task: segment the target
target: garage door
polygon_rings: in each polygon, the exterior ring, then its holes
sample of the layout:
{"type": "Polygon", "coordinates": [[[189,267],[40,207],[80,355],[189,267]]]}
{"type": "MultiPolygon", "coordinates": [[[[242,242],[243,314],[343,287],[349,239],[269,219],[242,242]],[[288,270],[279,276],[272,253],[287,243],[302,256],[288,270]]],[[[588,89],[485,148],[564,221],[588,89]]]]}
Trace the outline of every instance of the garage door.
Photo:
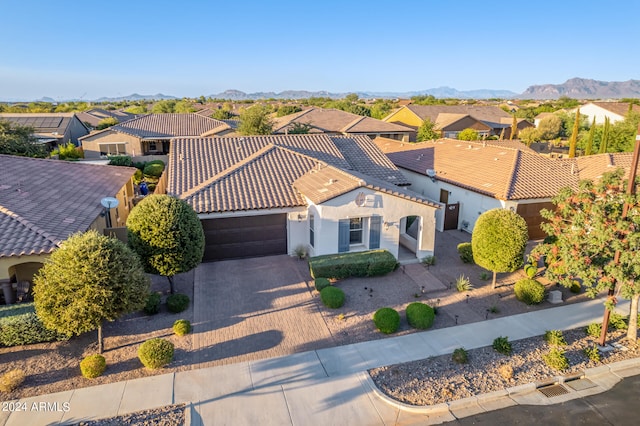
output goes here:
{"type": "Polygon", "coordinates": [[[553,210],[556,208],[552,202],[543,202],[541,203],[523,204],[519,204],[517,208],[517,213],[523,217],[527,223],[529,236],[529,240],[542,239],[548,235],[541,229],[540,225],[543,221],[543,219],[540,215],[540,210],[544,209],[553,210]]]}
{"type": "Polygon", "coordinates": [[[283,254],[287,254],[286,214],[267,215],[213,219],[203,219],[202,223],[205,234],[205,248],[204,261],[209,261],[283,254]]]}

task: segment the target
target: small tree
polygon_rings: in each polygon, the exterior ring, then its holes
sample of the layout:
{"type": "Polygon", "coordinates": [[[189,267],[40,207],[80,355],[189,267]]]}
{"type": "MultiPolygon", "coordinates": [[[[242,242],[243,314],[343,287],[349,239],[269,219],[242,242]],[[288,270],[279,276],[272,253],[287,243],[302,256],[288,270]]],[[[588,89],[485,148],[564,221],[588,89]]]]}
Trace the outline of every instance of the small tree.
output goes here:
{"type": "Polygon", "coordinates": [[[425,118],[425,119],[421,125],[418,129],[417,134],[417,140],[418,142],[430,140],[434,140],[440,138],[440,132],[435,130],[435,124],[429,118],[425,118]]]}
{"type": "Polygon", "coordinates": [[[510,140],[516,139],[518,131],[518,125],[517,118],[514,114],[512,121],[511,129],[510,140]]]}
{"type": "Polygon", "coordinates": [[[562,120],[557,114],[553,114],[542,119],[537,127],[538,133],[540,140],[550,140],[559,137],[562,131],[562,120]]]}
{"type": "Polygon", "coordinates": [[[530,146],[532,142],[534,142],[540,139],[539,134],[540,136],[540,133],[538,129],[531,127],[527,127],[520,132],[520,140],[528,146],[530,146]]]}
{"type": "Polygon", "coordinates": [[[33,134],[34,129],[29,126],[22,126],[0,118],[0,154],[42,158],[46,157],[46,149],[41,145],[36,143],[36,139],[33,134]]]}
{"type": "Polygon", "coordinates": [[[576,115],[569,143],[569,152],[568,154],[569,158],[574,158],[576,155],[577,140],[579,131],[580,117],[580,110],[579,107],[576,111],[576,115]]]}
{"type": "Polygon", "coordinates": [[[127,219],[128,242],[131,247],[140,257],[146,272],[166,276],[170,284],[171,295],[175,293],[173,276],[190,270],[197,266],[203,259],[205,240],[201,223],[196,213],[186,202],[167,195],[152,195],[145,198],[132,210],[127,219]]]}
{"type": "Polygon", "coordinates": [[[98,123],[96,127],[97,130],[102,130],[113,126],[118,124],[119,122],[116,118],[112,117],[107,117],[98,122],[98,123]]]}
{"type": "Polygon", "coordinates": [[[479,140],[479,135],[477,131],[473,129],[469,128],[462,130],[458,135],[458,140],[469,141],[474,141],[479,140]]]}
{"type": "Polygon", "coordinates": [[[585,156],[591,155],[592,154],[594,138],[596,127],[595,121],[595,117],[594,116],[591,126],[589,130],[588,137],[585,150],[585,156]]]}
{"type": "Polygon", "coordinates": [[[599,150],[599,154],[600,152],[602,154],[607,152],[610,129],[610,121],[608,117],[605,117],[603,132],[601,139],[599,150]]]}
{"type": "Polygon", "coordinates": [[[58,249],[54,251],[34,279],[34,302],[37,315],[46,327],[69,336],[98,329],[98,352],[103,353],[102,325],[105,320],[113,321],[122,315],[140,309],[144,306],[149,290],[150,283],[137,256],[123,243],[116,239],[104,236],[93,230],[85,233],[72,235],[58,249]]]}
{"type": "Polygon", "coordinates": [[[268,135],[273,133],[273,122],[270,117],[270,112],[267,107],[260,105],[255,105],[240,112],[240,124],[237,130],[242,135],[268,135]]]}
{"type": "Polygon", "coordinates": [[[524,254],[528,238],[527,224],[521,216],[510,210],[497,208],[483,213],[477,220],[472,233],[472,249],[475,263],[480,266],[493,272],[492,288],[496,288],[496,272],[512,272],[523,266],[524,260],[524,254]]]}

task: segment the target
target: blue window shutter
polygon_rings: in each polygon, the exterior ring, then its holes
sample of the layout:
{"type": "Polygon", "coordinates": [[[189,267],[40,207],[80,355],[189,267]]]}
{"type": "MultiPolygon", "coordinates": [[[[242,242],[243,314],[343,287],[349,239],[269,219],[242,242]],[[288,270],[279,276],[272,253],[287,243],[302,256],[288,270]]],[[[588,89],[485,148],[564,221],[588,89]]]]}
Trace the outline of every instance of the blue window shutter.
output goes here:
{"type": "Polygon", "coordinates": [[[376,249],[380,248],[381,219],[381,216],[372,216],[370,219],[369,249],[376,249]]]}
{"type": "Polygon", "coordinates": [[[350,243],[350,222],[347,218],[346,220],[339,220],[339,227],[338,252],[348,252],[350,243]]]}

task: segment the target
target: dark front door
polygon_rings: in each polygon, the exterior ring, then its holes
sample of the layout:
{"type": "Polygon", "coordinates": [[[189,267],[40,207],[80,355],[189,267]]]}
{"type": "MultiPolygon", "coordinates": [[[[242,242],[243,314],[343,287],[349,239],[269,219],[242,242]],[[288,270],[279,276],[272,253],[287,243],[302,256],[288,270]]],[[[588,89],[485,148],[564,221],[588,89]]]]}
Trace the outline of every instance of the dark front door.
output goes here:
{"type": "Polygon", "coordinates": [[[446,204],[445,210],[444,225],[444,231],[448,230],[457,229],[458,227],[459,207],[459,203],[452,204],[446,204]]]}
{"type": "Polygon", "coordinates": [[[205,252],[203,261],[207,261],[283,254],[287,254],[286,214],[265,215],[214,219],[203,219],[202,223],[205,235],[205,252]]]}

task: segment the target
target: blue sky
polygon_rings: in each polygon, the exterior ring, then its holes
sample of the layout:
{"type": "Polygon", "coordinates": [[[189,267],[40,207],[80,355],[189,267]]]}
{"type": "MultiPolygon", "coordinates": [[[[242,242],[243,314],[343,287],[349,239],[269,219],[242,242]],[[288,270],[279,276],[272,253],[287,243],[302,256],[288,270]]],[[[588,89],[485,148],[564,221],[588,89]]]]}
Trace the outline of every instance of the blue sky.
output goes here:
{"type": "Polygon", "coordinates": [[[208,96],[231,88],[246,92],[300,90],[403,92],[446,86],[460,90],[483,89],[505,89],[520,93],[532,84],[559,83],[576,76],[616,82],[640,78],[640,2],[634,1],[478,1],[413,0],[397,1],[302,0],[294,1],[204,1],[194,0],[172,1],[120,0],[85,2],[64,1],[0,0],[2,54],[0,58],[0,99],[71,98],[94,99],[103,96],[162,93],[177,96],[208,96]]]}

